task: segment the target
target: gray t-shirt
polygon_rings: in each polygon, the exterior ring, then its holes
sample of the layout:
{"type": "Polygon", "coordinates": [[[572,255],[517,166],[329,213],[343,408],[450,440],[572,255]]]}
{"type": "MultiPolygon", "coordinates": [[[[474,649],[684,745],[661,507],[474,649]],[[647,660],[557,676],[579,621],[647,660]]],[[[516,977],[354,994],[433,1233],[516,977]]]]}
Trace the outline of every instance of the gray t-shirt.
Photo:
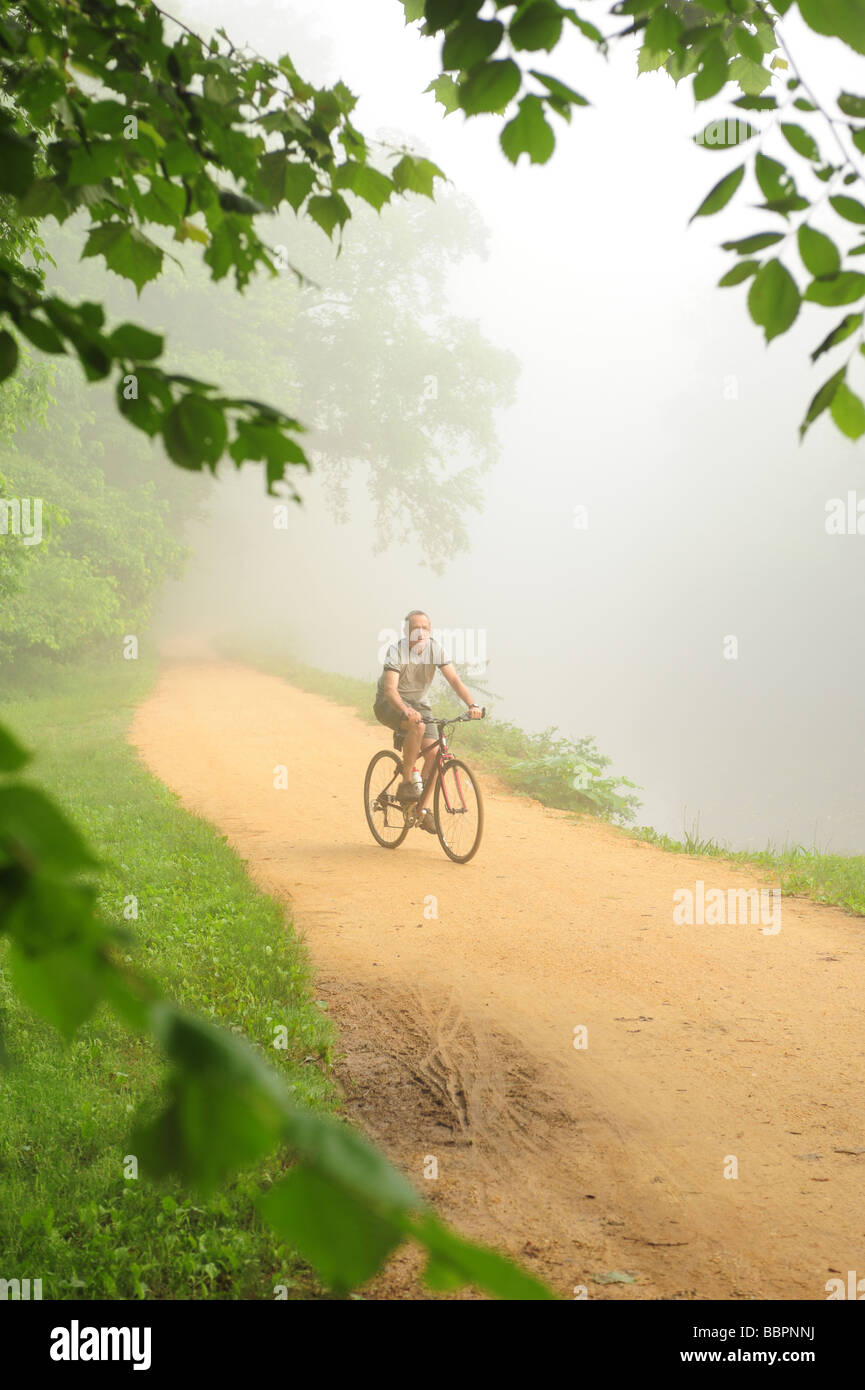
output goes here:
{"type": "Polygon", "coordinates": [[[385,671],[392,670],[400,672],[397,686],[400,697],[409,704],[416,705],[424,703],[437,669],[450,663],[451,659],[444,647],[433,637],[419,655],[410,649],[409,638],[404,638],[397,643],[391,645],[386,652],[382,673],[377,683],[377,699],[384,698],[385,671]]]}

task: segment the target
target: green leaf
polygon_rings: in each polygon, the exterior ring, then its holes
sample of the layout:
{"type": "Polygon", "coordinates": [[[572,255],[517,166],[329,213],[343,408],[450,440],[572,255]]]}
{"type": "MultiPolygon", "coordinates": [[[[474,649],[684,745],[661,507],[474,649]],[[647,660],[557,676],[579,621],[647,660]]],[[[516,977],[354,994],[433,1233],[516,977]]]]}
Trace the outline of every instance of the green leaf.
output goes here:
{"type": "Polygon", "coordinates": [[[170,409],[164,419],[162,430],[166,451],[175,463],[188,469],[199,470],[203,463],[215,464],[223,453],[227,440],[227,428],[223,412],[218,405],[193,392],[185,396],[170,409]]]}
{"type": "Polygon", "coordinates": [[[459,108],[459,87],[453,78],[448,74],[442,74],[429,84],[425,91],[434,93],[436,101],[443,106],[446,116],[459,108]]]}
{"type": "Polygon", "coordinates": [[[755,155],[755,173],[759,187],[767,200],[783,199],[795,194],[795,184],[784,164],[759,152],[755,155]]]}
{"type": "Polygon", "coordinates": [[[531,163],[544,164],[553,153],[555,146],[555,136],[545,117],[542,99],[533,95],[528,95],[520,101],[517,115],[501,130],[500,141],[504,153],[513,164],[517,164],[521,153],[527,153],[531,163]]]}
{"type": "Polygon", "coordinates": [[[649,20],[645,33],[645,44],[653,50],[670,50],[677,46],[683,32],[682,20],[665,5],[659,5],[654,10],[649,20]]]}
{"type": "Polygon", "coordinates": [[[287,1102],[280,1078],[268,1069],[246,1041],[161,1001],[150,1008],[153,1030],[175,1068],[168,1090],[168,1104],[154,1121],[150,1119],[151,1104],[143,1105],[133,1133],[133,1148],[148,1171],[156,1176],[179,1175],[182,1180],[206,1192],[212,1190],[232,1172],[260,1159],[278,1143],[287,1102]]]}
{"type": "Polygon", "coordinates": [[[120,102],[110,99],[91,101],[83,110],[83,120],[85,128],[90,134],[121,135],[123,130],[123,122],[128,113],[127,108],[120,102]]]}
{"type": "Polygon", "coordinates": [[[162,268],[163,252],[158,246],[136,228],[116,221],[96,225],[90,231],[81,258],[103,255],[109,269],[134,283],[139,294],[146,283],[158,276],[162,268]]]}
{"type": "Polygon", "coordinates": [[[430,1214],[415,1229],[417,1236],[430,1252],[424,1280],[434,1288],[452,1288],[461,1284],[468,1284],[490,1293],[498,1298],[517,1301],[551,1300],[556,1297],[548,1288],[495,1252],[478,1247],[466,1242],[430,1214]]]}
{"type": "Polygon", "coordinates": [[[863,313],[847,314],[842,320],[811,354],[811,360],[816,361],[821,355],[852,335],[863,324],[863,313]]]}
{"type": "Polygon", "coordinates": [[[835,243],[827,236],[803,224],[798,230],[798,244],[801,257],[806,269],[815,277],[834,275],[840,270],[841,256],[835,243]]]}
{"type": "Polygon", "coordinates": [[[780,128],[791,147],[799,154],[808,159],[816,162],[820,160],[820,153],[816,142],[813,137],[798,124],[782,122],[780,128]]]}
{"type": "Polygon", "coordinates": [[[350,210],[344,199],[337,192],[326,196],[318,195],[310,198],[307,204],[306,210],[309,215],[324,231],[330,238],[337,226],[342,227],[351,215],[350,210]]]}
{"type": "Polygon", "coordinates": [[[760,205],[761,209],[780,213],[786,217],[791,211],[801,211],[811,206],[809,200],[797,194],[771,199],[760,205]]]}
{"type": "Polygon", "coordinates": [[[404,155],[392,170],[392,180],[397,190],[401,192],[411,191],[432,198],[434,194],[434,178],[446,178],[439,167],[426,158],[409,155],[404,155]]]}
{"type": "Polygon", "coordinates": [[[735,81],[745,95],[759,96],[771,84],[772,78],[770,73],[760,64],[745,56],[740,56],[733,59],[729,66],[728,73],[728,80],[735,81]]]}
{"type": "Polygon", "coordinates": [[[865,206],[857,200],[845,195],[834,195],[828,199],[834,210],[843,218],[857,224],[865,224],[865,206]]]}
{"type": "Polygon", "coordinates": [[[53,216],[61,224],[71,215],[72,207],[64,198],[56,181],[52,178],[37,178],[31,184],[19,203],[19,211],[25,216],[39,218],[53,216]]]}
{"type": "Polygon", "coordinates": [[[857,440],[865,433],[865,403],[842,381],[833,396],[830,407],[832,417],[839,429],[850,439],[857,440]]]}
{"type": "Polygon", "coordinates": [[[442,69],[447,70],[462,70],[472,68],[483,62],[496,51],[504,34],[504,26],[500,21],[469,18],[460,23],[447,33],[442,50],[442,69]]]}
{"type": "Polygon", "coordinates": [[[768,232],[760,234],[755,234],[739,240],[722,243],[722,249],[730,251],[734,251],[738,254],[749,255],[753,252],[763,249],[784,239],[784,233],[768,232]]]}
{"type": "Polygon", "coordinates": [[[759,132],[747,122],[736,118],[719,118],[709,124],[694,137],[694,143],[710,149],[724,150],[746,142],[759,132]]]}
{"type": "Polygon", "coordinates": [[[706,216],[714,214],[727,205],[738,189],[742,182],[745,170],[744,165],[740,165],[716,183],[690,219],[691,222],[700,216],[706,216]]]}
{"type": "Polygon", "coordinates": [[[16,339],[7,331],[3,329],[0,333],[0,381],[5,380],[15,372],[18,363],[19,351],[16,339]]]}
{"type": "Polygon", "coordinates": [[[0,127],[0,193],[9,193],[17,197],[23,196],[34,182],[35,176],[34,162],[36,151],[35,138],[24,138],[8,127],[0,127]]]}
{"type": "Polygon", "coordinates": [[[546,74],[531,68],[530,74],[542,83],[550,94],[575,105],[586,106],[590,103],[578,92],[552,75],[546,74]]]}
{"type": "Polygon", "coordinates": [[[767,343],[788,330],[797,317],[801,303],[798,287],[789,272],[779,260],[773,259],[766,263],[756,275],[748,294],[748,308],[754,322],[763,328],[767,343]]]}
{"type": "Polygon", "coordinates": [[[865,118],[865,98],[848,93],[842,92],[838,99],[838,105],[843,113],[855,118],[865,118]]]}
{"type": "Polygon", "coordinates": [[[68,183],[74,186],[96,184],[120,172],[124,162],[129,153],[128,143],[121,140],[106,140],[92,143],[89,147],[81,146],[73,152],[68,174],[68,183]]]}
{"type": "Polygon", "coordinates": [[[61,1032],[67,1039],[72,1037],[79,1026],[91,1016],[102,995],[102,978],[106,970],[91,942],[79,942],[50,951],[30,955],[15,941],[9,955],[10,974],[16,990],[24,1003],[61,1032]]]}
{"type": "Polygon", "coordinates": [[[640,50],[638,58],[638,73],[642,74],[658,70],[666,65],[670,57],[668,50],[654,50],[644,43],[640,50]]]}
{"type": "Polygon", "coordinates": [[[775,96],[749,95],[744,95],[734,100],[733,105],[741,109],[752,110],[774,110],[777,106],[777,102],[775,96]]]}
{"type": "Polygon", "coordinates": [[[865,54],[865,8],[860,0],[799,0],[799,10],[805,22],[811,29],[820,34],[838,37],[857,52],[865,54]]]}
{"type": "Polygon", "coordinates": [[[164,341],[163,337],[132,323],[125,323],[120,325],[110,334],[109,341],[112,349],[117,356],[140,360],[151,360],[160,356],[164,349],[164,341]]]}
{"type": "Polygon", "coordinates": [[[486,64],[460,85],[460,105],[468,115],[502,111],[516,94],[521,84],[521,70],[511,58],[486,64]]]}
{"type": "Polygon", "coordinates": [[[287,155],[284,149],[267,152],[260,160],[257,172],[257,190],[268,207],[275,208],[286,198],[286,175],[287,155]]]}
{"type": "Polygon", "coordinates": [[[763,49],[759,37],[742,25],[737,25],[733,37],[740,53],[757,65],[762,65],[763,59],[763,49]]]}
{"type": "Polygon", "coordinates": [[[315,1167],[318,1172],[334,1181],[344,1190],[366,1200],[383,1214],[397,1215],[422,1210],[423,1203],[419,1195],[401,1172],[397,1169],[357,1131],[345,1124],[294,1105],[285,1114],[282,1136],[307,1167],[315,1167]]]}
{"type": "Polygon", "coordinates": [[[30,756],[7,729],[0,725],[0,772],[5,773],[14,772],[19,770],[30,761],[30,756]]]}
{"type": "Polygon", "coordinates": [[[719,38],[713,38],[702,51],[700,68],[694,79],[693,86],[694,96],[697,101],[704,101],[716,95],[725,85],[728,75],[728,57],[725,47],[719,38]]]}
{"type": "Polygon", "coordinates": [[[266,207],[261,203],[243,194],[230,190],[219,190],[218,201],[220,207],[224,212],[246,216],[252,216],[267,211],[266,207]]]}
{"type": "Polygon", "coordinates": [[[561,37],[564,15],[560,6],[550,0],[531,0],[531,3],[520,5],[510,23],[508,32],[513,47],[517,50],[537,51],[542,50],[551,51],[556,45],[561,37]]]}
{"type": "Polygon", "coordinates": [[[334,172],[333,183],[335,187],[348,188],[357,196],[361,197],[378,211],[388,202],[394,191],[394,184],[386,175],[368,164],[350,161],[338,167],[334,172]]]}
{"type": "Polygon", "coordinates": [[[718,283],[719,287],[727,287],[734,286],[749,278],[759,270],[760,262],[756,260],[746,260],[738,263],[720,279],[718,283]]]}
{"type": "Polygon", "coordinates": [[[66,352],[65,344],[58,332],[48,323],[43,320],[30,315],[20,317],[17,326],[21,333],[40,350],[44,352],[57,354],[66,352]]]}
{"type": "Polygon", "coordinates": [[[97,863],[77,829],[61,812],[45,794],[31,786],[14,784],[0,787],[0,846],[10,858],[37,867],[68,873],[94,868],[97,863]]]}
{"type": "Polygon", "coordinates": [[[426,4],[421,6],[421,13],[426,19],[427,28],[433,33],[445,28],[465,12],[465,0],[426,0],[426,4]]]}
{"type": "Polygon", "coordinates": [[[284,182],[284,196],[296,213],[309,194],[315,182],[316,176],[315,169],[310,165],[302,162],[288,161],[285,167],[284,182]]]}
{"type": "Polygon", "coordinates": [[[853,271],[846,271],[821,279],[814,279],[807,289],[804,296],[806,300],[828,306],[838,306],[854,302],[865,295],[865,274],[853,271]]]}
{"type": "Polygon", "coordinates": [[[368,1204],[311,1169],[302,1166],[296,1168],[258,1199],[257,1205],[265,1222],[309,1262],[329,1287],[341,1292],[363,1285],[374,1275],[404,1236],[401,1225],[391,1216],[377,1214],[368,1204]]]}
{"type": "Polygon", "coordinates": [[[821,386],[812,399],[804,420],[800,428],[800,438],[804,436],[810,424],[830,405],[835,393],[846,374],[846,365],[843,366],[821,386]]]}

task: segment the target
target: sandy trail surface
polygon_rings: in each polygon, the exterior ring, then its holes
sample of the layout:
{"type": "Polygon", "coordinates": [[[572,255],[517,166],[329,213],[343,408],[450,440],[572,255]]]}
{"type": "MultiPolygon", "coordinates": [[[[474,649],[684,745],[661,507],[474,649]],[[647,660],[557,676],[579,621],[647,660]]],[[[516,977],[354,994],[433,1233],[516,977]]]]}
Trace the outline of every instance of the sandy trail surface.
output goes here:
{"type": "MultiPolygon", "coordinates": [[[[762,881],[733,864],[672,854],[514,795],[481,774],[487,813],[483,845],[469,866],[450,863],[435,838],[415,829],[396,852],[378,848],[365,825],[361,793],[366,763],[390,738],[346,709],[239,664],[212,661],[171,664],[135,717],[130,737],[148,769],[226,836],[259,885],[288,904],[340,1032],[347,1110],[462,1232],[508,1251],[567,1297],[584,1286],[590,1298],[824,1299],[827,1278],[865,1268],[864,923],[838,910],[785,896],[775,935],[757,925],[674,925],[673,894],[680,888],[754,888],[762,881]],[[274,789],[274,767],[288,767],[288,788],[274,789]]],[[[411,1255],[398,1255],[371,1290],[377,1297],[421,1298],[411,1255]]],[[[465,727],[456,750],[471,763],[471,728],[465,727]]]]}

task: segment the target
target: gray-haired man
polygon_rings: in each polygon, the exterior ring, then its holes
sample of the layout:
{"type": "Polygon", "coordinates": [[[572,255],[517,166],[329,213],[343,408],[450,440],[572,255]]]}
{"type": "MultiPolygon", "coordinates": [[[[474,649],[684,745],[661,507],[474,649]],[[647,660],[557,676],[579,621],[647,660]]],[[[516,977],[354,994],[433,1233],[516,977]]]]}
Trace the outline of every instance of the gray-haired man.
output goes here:
{"type": "Polygon", "coordinates": [[[482,718],[481,711],[462,682],[448,654],[437,640],[432,637],[429,615],[422,610],[413,610],[406,614],[403,639],[388,648],[377,687],[374,712],[380,723],[404,735],[403,752],[403,781],[397,791],[397,798],[406,804],[417,800],[417,823],[432,834],[436,833],[433,817],[425,805],[432,791],[432,785],[423,793],[423,784],[431,770],[437,733],[427,697],[436,669],[440,670],[457,695],[466,705],[472,718],[482,718]],[[422,776],[414,771],[414,765],[422,748],[424,755],[422,776]]]}

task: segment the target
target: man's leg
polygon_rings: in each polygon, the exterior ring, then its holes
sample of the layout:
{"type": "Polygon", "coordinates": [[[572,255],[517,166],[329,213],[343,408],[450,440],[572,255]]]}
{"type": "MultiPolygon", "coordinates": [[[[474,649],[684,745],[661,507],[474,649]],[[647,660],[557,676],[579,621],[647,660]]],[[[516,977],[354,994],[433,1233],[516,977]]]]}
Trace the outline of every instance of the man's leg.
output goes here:
{"type": "Polygon", "coordinates": [[[436,739],[425,736],[422,743],[424,758],[422,772],[422,777],[425,784],[425,791],[416,806],[418,816],[425,809],[433,793],[433,783],[430,776],[438,752],[436,739]]]}
{"type": "Polygon", "coordinates": [[[404,741],[403,746],[403,780],[408,782],[411,778],[412,770],[419,754],[424,733],[424,724],[403,720],[404,741]]]}

